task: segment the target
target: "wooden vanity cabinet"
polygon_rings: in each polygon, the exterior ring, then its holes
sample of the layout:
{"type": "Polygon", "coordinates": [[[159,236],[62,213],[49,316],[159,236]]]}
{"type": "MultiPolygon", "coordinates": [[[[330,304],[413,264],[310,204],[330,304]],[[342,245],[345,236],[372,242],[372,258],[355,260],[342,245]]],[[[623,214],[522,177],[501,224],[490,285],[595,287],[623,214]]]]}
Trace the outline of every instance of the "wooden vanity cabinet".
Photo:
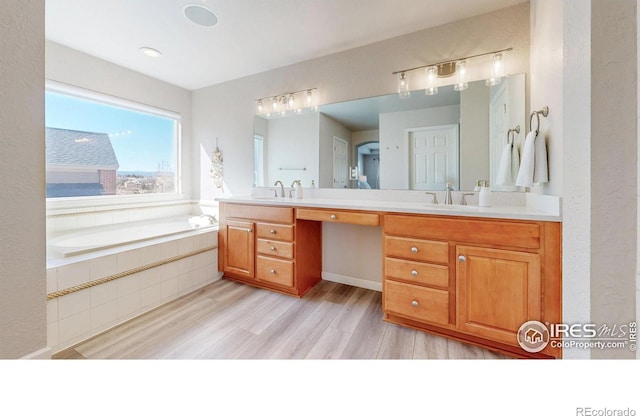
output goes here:
{"type": "Polygon", "coordinates": [[[300,297],[321,280],[321,222],[295,220],[293,207],[281,207],[237,204],[221,202],[218,252],[220,268],[225,278],[295,296],[300,297]]]}
{"type": "Polygon", "coordinates": [[[384,249],[383,310],[387,321],[424,330],[518,356],[561,357],[561,349],[548,347],[536,354],[530,354],[521,349],[517,341],[517,331],[524,322],[531,320],[543,322],[561,322],[561,223],[549,222],[386,214],[384,220],[384,249]]]}

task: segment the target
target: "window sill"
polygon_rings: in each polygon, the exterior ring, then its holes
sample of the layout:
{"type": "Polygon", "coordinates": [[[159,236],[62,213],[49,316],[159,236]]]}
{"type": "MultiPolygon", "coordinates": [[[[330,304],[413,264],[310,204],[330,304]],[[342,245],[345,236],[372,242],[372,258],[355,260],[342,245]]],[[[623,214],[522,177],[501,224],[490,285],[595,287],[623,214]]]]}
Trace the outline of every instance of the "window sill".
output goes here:
{"type": "Polygon", "coordinates": [[[58,198],[51,198],[46,200],[47,216],[56,215],[64,215],[91,212],[96,212],[129,209],[187,204],[193,202],[183,194],[150,194],[148,195],[127,195],[88,197],[58,198]]]}

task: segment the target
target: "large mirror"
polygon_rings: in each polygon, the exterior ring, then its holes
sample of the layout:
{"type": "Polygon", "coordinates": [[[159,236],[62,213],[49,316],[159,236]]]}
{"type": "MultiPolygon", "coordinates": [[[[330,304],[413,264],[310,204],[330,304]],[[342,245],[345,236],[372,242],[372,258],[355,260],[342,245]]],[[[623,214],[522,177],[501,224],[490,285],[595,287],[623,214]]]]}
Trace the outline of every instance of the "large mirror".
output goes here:
{"type": "Polygon", "coordinates": [[[480,180],[487,180],[493,191],[520,191],[504,175],[502,170],[498,180],[498,171],[508,149],[514,181],[517,174],[517,158],[525,136],[525,74],[517,74],[504,78],[500,84],[488,88],[483,81],[471,82],[466,90],[458,92],[451,86],[440,87],[437,94],[429,96],[422,90],[412,91],[409,97],[401,98],[396,94],[323,105],[315,112],[298,115],[280,116],[256,116],[254,127],[254,186],[273,186],[279,179],[286,186],[299,179],[304,187],[443,190],[449,183],[453,190],[472,191],[480,180]]]}

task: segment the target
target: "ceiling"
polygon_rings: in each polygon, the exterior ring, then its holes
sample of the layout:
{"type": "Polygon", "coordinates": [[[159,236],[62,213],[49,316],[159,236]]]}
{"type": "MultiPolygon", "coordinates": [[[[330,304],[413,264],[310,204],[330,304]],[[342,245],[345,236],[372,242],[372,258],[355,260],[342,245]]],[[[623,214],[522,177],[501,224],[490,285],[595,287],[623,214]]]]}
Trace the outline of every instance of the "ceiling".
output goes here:
{"type": "Polygon", "coordinates": [[[224,0],[46,0],[46,38],[55,42],[178,86],[192,90],[330,54],[521,3],[522,0],[224,0]],[[198,26],[184,18],[183,9],[187,4],[199,4],[213,10],[219,22],[213,27],[198,26]],[[162,51],[163,57],[153,58],[141,54],[140,47],[150,47],[162,51]]]}

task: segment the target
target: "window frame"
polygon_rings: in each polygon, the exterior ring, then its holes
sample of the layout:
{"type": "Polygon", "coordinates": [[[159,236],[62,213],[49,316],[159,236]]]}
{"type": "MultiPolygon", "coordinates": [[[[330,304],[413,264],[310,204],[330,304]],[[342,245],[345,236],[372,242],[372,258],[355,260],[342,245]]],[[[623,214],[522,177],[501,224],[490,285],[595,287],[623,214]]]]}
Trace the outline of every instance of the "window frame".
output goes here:
{"type": "Polygon", "coordinates": [[[45,80],[45,91],[65,95],[71,97],[95,102],[162,117],[169,118],[175,121],[175,145],[176,191],[169,193],[158,193],[127,195],[111,195],[64,197],[46,198],[47,209],[67,209],[97,207],[118,206],[124,205],[131,206],[148,206],[187,200],[186,196],[183,192],[182,173],[182,114],[115,96],[90,90],[56,81],[45,80]]]}

